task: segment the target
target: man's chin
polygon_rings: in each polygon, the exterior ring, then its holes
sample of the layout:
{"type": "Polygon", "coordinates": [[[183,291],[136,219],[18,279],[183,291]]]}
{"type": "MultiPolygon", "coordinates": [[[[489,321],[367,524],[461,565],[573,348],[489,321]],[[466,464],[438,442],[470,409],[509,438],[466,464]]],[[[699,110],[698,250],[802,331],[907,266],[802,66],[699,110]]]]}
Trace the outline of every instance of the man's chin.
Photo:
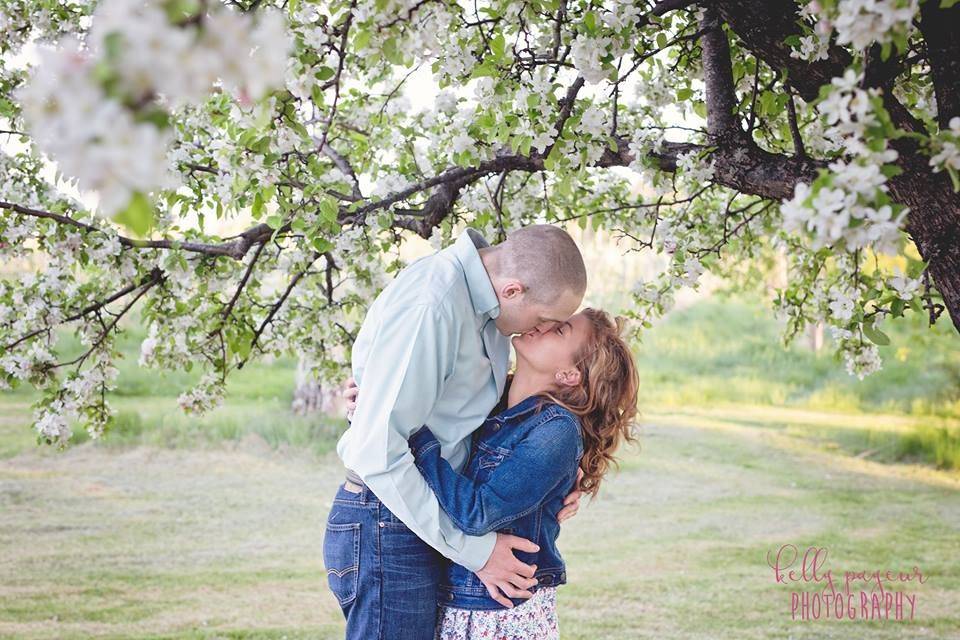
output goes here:
{"type": "Polygon", "coordinates": [[[496,324],[497,329],[503,336],[510,337],[520,332],[518,332],[513,330],[508,327],[501,326],[500,324],[496,324]]]}

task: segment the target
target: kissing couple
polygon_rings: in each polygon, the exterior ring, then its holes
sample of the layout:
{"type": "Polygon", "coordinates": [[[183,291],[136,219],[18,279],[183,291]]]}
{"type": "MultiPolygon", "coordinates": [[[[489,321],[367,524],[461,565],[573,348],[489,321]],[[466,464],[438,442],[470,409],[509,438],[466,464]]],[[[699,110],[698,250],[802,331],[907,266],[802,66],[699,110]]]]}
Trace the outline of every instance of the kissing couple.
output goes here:
{"type": "Polygon", "coordinates": [[[637,404],[638,376],[629,347],[622,336],[622,322],[600,310],[580,307],[588,283],[583,258],[574,240],[558,226],[534,225],[512,231],[503,242],[492,246],[475,229],[467,228],[452,246],[412,262],[380,293],[369,309],[351,351],[354,386],[347,394],[350,424],[335,447],[346,468],[346,480],[337,490],[326,523],[322,554],[329,585],[346,619],[346,640],[545,640],[559,638],[556,589],[567,582],[566,565],[556,546],[561,522],[577,512],[582,492],[595,496],[618,448],[631,434],[637,404]],[[509,373],[511,343],[515,352],[515,368],[509,373]]]}

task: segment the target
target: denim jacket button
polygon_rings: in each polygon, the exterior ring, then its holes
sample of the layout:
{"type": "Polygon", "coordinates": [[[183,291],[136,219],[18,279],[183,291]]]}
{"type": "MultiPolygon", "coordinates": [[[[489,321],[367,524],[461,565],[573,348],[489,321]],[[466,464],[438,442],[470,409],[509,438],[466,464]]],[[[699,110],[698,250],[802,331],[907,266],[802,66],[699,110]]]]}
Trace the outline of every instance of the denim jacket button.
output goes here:
{"type": "Polygon", "coordinates": [[[447,594],[447,599],[451,601],[454,599],[454,595],[452,592],[447,594]]]}
{"type": "Polygon", "coordinates": [[[501,425],[498,423],[497,423],[493,426],[493,430],[495,431],[499,430],[499,429],[501,425]]]}

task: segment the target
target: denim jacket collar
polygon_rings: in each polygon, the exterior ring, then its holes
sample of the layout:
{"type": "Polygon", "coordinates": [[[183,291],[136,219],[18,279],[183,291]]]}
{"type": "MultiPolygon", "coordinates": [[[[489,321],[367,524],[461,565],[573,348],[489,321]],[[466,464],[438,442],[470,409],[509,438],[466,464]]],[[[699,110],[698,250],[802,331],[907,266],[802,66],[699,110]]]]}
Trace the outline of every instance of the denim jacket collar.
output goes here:
{"type": "MultiPolygon", "coordinates": [[[[514,406],[504,410],[490,417],[490,421],[502,424],[521,420],[536,409],[539,404],[545,401],[545,397],[535,394],[525,398],[514,406]]],[[[504,399],[509,392],[509,383],[504,394],[504,399]]]]}

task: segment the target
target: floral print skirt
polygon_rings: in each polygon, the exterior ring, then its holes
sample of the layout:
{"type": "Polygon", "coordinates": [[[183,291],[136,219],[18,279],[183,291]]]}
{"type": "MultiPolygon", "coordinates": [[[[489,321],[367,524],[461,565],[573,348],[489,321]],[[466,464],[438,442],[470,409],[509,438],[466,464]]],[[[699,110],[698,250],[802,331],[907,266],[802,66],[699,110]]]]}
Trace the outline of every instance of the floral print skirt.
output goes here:
{"type": "Polygon", "coordinates": [[[488,610],[471,610],[440,606],[435,640],[559,640],[559,630],[556,606],[556,587],[543,587],[534,592],[533,596],[524,602],[510,609],[488,610]]]}

